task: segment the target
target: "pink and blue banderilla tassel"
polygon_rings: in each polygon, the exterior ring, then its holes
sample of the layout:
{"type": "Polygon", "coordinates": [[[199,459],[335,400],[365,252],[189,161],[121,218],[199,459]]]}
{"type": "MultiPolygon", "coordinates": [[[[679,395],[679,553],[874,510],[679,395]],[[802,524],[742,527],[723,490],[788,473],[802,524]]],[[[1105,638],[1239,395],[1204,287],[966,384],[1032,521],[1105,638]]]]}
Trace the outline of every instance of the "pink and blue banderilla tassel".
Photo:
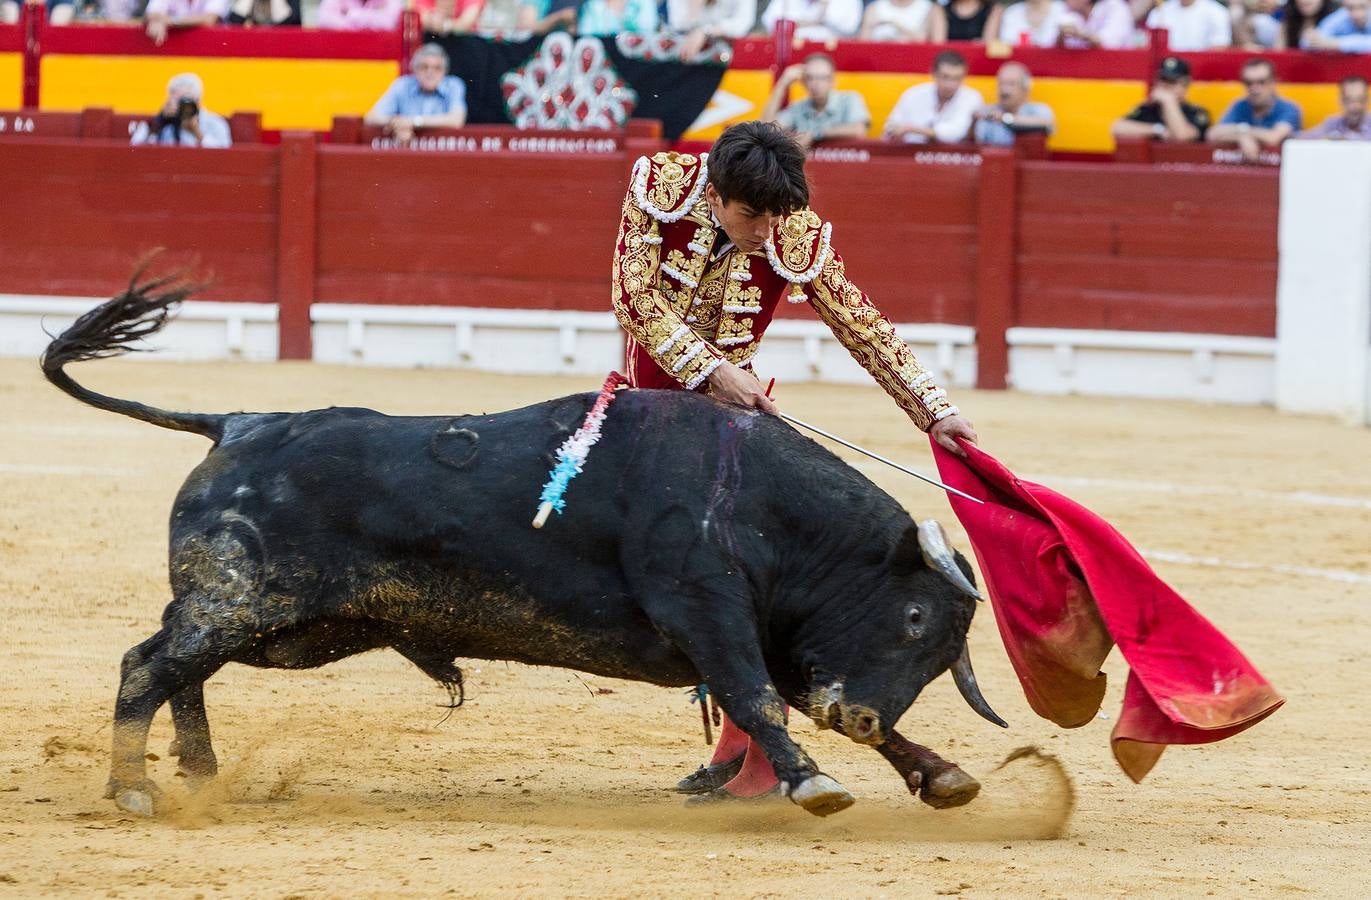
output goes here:
{"type": "Polygon", "coordinates": [[[564,495],[571,480],[582,471],[590,449],[599,439],[608,406],[613,401],[616,388],[628,382],[626,377],[617,372],[611,372],[579,429],[562,444],[557,453],[557,462],[541,492],[539,510],[532,523],[534,528],[542,528],[552,511],[560,513],[565,509],[564,495]]]}

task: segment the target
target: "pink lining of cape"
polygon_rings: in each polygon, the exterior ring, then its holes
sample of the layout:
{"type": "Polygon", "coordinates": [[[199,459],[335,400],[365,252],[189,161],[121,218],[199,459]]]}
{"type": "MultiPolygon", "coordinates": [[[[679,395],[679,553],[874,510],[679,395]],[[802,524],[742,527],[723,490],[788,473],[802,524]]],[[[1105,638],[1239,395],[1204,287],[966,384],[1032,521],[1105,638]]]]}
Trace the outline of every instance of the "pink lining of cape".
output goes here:
{"type": "Polygon", "coordinates": [[[1083,726],[1097,714],[1105,691],[1105,675],[1098,670],[1112,646],[1117,645],[1130,667],[1123,704],[1110,739],[1115,758],[1126,774],[1137,783],[1151,770],[1168,744],[1210,743],[1235,735],[1274,712],[1285,701],[1240,651],[1158,576],[1121,534],[1096,514],[1048,488],[1021,479],[978,447],[966,444],[967,460],[932,444],[938,468],[944,482],[986,502],[980,505],[949,494],[949,501],[967,533],[980,566],[1005,647],[1033,711],[1065,728],[1083,726]]]}

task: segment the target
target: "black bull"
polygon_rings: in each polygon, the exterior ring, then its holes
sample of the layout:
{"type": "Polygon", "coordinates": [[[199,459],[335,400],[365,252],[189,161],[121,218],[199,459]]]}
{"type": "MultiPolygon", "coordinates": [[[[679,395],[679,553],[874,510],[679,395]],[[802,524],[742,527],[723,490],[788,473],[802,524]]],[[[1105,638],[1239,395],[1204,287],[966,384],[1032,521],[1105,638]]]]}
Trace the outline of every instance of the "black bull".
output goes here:
{"type": "Polygon", "coordinates": [[[168,412],[90,392],[62,371],[67,363],[116,354],[164,325],[168,308],[188,291],[155,281],[126,292],[82,317],[47,348],[42,367],[53,384],[85,403],[212,439],[215,445],[182,485],[171,514],[169,570],[173,596],[157,633],[124,654],[115,717],[110,795],[129,812],[152,813],[157,792],[143,766],[148,728],[157,709],[170,701],[182,771],[194,778],[217,771],[202,694],[202,683],[227,662],[286,668],[314,667],[365,650],[390,646],[456,693],[462,682],[453,658],[504,659],[672,686],[707,683],[728,715],[766,751],[787,795],[812,813],[827,814],[849,806],[853,798],[793,742],[785,727],[783,702],[883,754],[927,803],[950,807],[974,798],[979,785],[958,768],[900,736],[893,727],[927,683],[951,667],[971,706],[995,721],[976,688],[964,645],[974,609],[968,564],[945,549],[935,526],[919,529],[901,507],[852,468],[776,419],[685,392],[634,391],[618,395],[584,472],[571,485],[566,513],[537,531],[529,523],[554,450],[582,420],[594,397],[580,394],[497,415],[393,418],[367,409],[220,415],[168,412]]]}

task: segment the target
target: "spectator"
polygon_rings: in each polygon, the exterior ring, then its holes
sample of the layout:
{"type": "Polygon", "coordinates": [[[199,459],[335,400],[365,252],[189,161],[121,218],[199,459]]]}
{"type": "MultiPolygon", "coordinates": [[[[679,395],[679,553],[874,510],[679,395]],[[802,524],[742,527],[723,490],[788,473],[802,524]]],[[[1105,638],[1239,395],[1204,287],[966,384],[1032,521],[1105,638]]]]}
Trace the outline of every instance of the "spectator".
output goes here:
{"type": "Polygon", "coordinates": [[[1053,110],[1045,104],[1028,100],[1031,89],[1031,76],[1026,66],[1017,62],[1007,62],[1000,67],[997,73],[998,103],[981,107],[975,114],[974,136],[977,143],[1004,146],[1013,145],[1019,132],[1038,132],[1051,134],[1055,125],[1053,110]]]}
{"type": "Polygon", "coordinates": [[[229,124],[223,117],[200,107],[203,94],[203,83],[199,76],[189,73],[175,75],[168,83],[166,100],[158,115],[148,122],[140,122],[129,139],[132,145],[166,145],[209,148],[227,148],[233,144],[229,124]]]}
{"type": "Polygon", "coordinates": [[[965,140],[971,128],[974,114],[984,102],[980,94],[963,83],[968,70],[966,60],[959,52],[949,50],[940,52],[933,61],[932,81],[911,87],[902,94],[886,121],[883,134],[887,139],[915,143],[938,142],[953,143],[965,140]]]}
{"type": "Polygon", "coordinates": [[[525,0],[519,8],[517,22],[517,30],[531,32],[535,34],[544,34],[556,29],[569,29],[575,27],[579,10],[579,0],[525,0]]]}
{"type": "Polygon", "coordinates": [[[1169,55],[1161,63],[1148,101],[1141,104],[1113,125],[1112,132],[1116,138],[1150,138],[1175,142],[1190,142],[1203,140],[1210,124],[1210,114],[1203,108],[1187,103],[1185,98],[1190,82],[1190,67],[1183,59],[1169,55]]]}
{"type": "Polygon", "coordinates": [[[1134,47],[1136,42],[1135,20],[1126,0],[1065,0],[1073,15],[1060,24],[1061,46],[1076,49],[1124,49],[1134,47]]]}
{"type": "Polygon", "coordinates": [[[1342,0],[1342,8],[1331,14],[1319,24],[1317,29],[1309,38],[1306,46],[1310,49],[1331,50],[1349,53],[1371,53],[1371,0],[1342,0]]]}
{"type": "MultiPolygon", "coordinates": [[[[71,23],[76,16],[77,8],[75,0],[45,0],[47,24],[54,25],[66,25],[71,23]]],[[[0,1],[0,22],[18,21],[19,15],[23,2],[34,2],[34,0],[19,0],[14,5],[14,19],[5,18],[4,8],[8,5],[0,1]]]]}
{"type": "Polygon", "coordinates": [[[1316,32],[1317,26],[1331,15],[1337,8],[1332,0],[1289,0],[1284,9],[1284,16],[1275,46],[1280,49],[1308,48],[1310,39],[1316,32]]]}
{"type": "Polygon", "coordinates": [[[1282,24],[1275,16],[1285,0],[1229,0],[1229,9],[1233,32],[1233,47],[1249,49],[1269,49],[1277,47],[1282,24]]]}
{"type": "Polygon", "coordinates": [[[868,134],[871,119],[863,97],[859,92],[834,90],[836,67],[831,57],[821,53],[815,53],[806,58],[802,64],[792,65],[784,71],[767,100],[760,118],[765,122],[775,122],[792,135],[806,150],[821,141],[862,138],[868,134]],[[796,81],[802,81],[808,96],[780,110],[780,104],[796,81]]]}
{"type": "Polygon", "coordinates": [[[415,52],[411,62],[411,74],[396,79],[363,119],[366,124],[383,128],[399,142],[409,141],[421,130],[428,128],[460,128],[466,121],[465,86],[462,80],[448,74],[450,62],[447,53],[438,44],[428,43],[415,52]]]}
{"type": "Polygon", "coordinates": [[[1273,63],[1264,59],[1252,59],[1244,64],[1240,75],[1248,95],[1235,101],[1229,108],[1218,123],[1208,130],[1208,140],[1212,142],[1236,142],[1247,161],[1256,161],[1262,149],[1279,147],[1283,141],[1302,127],[1302,112],[1294,103],[1279,96],[1276,89],[1276,73],[1273,63]]]}
{"type": "Polygon", "coordinates": [[[718,39],[734,39],[743,37],[750,32],[757,17],[757,0],[666,0],[668,26],[671,31],[683,36],[680,51],[681,59],[690,61],[707,45],[718,39]]]}
{"type": "Polygon", "coordinates": [[[1299,138],[1345,140],[1371,140],[1371,120],[1366,115],[1368,95],[1368,83],[1365,77],[1358,75],[1345,77],[1340,83],[1340,101],[1343,113],[1331,116],[1315,127],[1299,134],[1299,138]]]}
{"type": "Polygon", "coordinates": [[[659,16],[656,0],[586,0],[581,4],[577,22],[577,33],[581,35],[612,36],[620,33],[647,34],[655,33],[659,27],[659,16]]]}
{"type": "Polygon", "coordinates": [[[163,45],[171,28],[182,29],[219,24],[229,14],[229,0],[149,0],[144,12],[145,32],[157,47],[163,45]]]}
{"type": "Polygon", "coordinates": [[[526,5],[519,0],[486,0],[481,5],[474,31],[485,34],[501,34],[518,30],[519,15],[526,5]]]}
{"type": "Polygon", "coordinates": [[[824,42],[855,36],[860,28],[863,12],[862,0],[771,0],[762,16],[762,23],[768,33],[774,34],[777,22],[783,18],[796,22],[794,39],[824,42]]]}
{"type": "Polygon", "coordinates": [[[343,30],[396,30],[404,5],[404,0],[320,0],[317,16],[317,24],[320,29],[343,30]]]}
{"type": "Polygon", "coordinates": [[[859,36],[862,40],[885,42],[944,43],[947,38],[947,22],[943,9],[931,0],[875,0],[866,7],[859,36]]]}
{"type": "Polygon", "coordinates": [[[1228,9],[1214,0],[1167,0],[1155,8],[1147,15],[1146,24],[1149,28],[1168,30],[1168,48],[1173,51],[1184,52],[1200,51],[1216,48],[1226,48],[1232,45],[1232,22],[1228,9]]]}
{"type": "Polygon", "coordinates": [[[986,42],[993,38],[998,32],[1003,7],[988,0],[938,0],[942,4],[947,24],[947,41],[971,41],[986,42]]]}
{"type": "Polygon", "coordinates": [[[20,4],[15,0],[0,0],[0,24],[13,24],[18,22],[20,15],[20,4]]]}
{"type": "Polygon", "coordinates": [[[255,26],[298,26],[302,25],[301,0],[232,0],[226,20],[228,24],[239,25],[249,24],[255,26]]]}
{"type": "Polygon", "coordinates": [[[413,7],[419,13],[421,26],[424,31],[441,34],[454,33],[468,33],[476,30],[485,5],[484,0],[417,0],[413,7]]]}
{"type": "Polygon", "coordinates": [[[1057,45],[1062,23],[1070,18],[1071,13],[1063,0],[1022,0],[1006,7],[1001,17],[999,31],[999,40],[1007,44],[1025,46],[1052,47],[1057,45]]]}

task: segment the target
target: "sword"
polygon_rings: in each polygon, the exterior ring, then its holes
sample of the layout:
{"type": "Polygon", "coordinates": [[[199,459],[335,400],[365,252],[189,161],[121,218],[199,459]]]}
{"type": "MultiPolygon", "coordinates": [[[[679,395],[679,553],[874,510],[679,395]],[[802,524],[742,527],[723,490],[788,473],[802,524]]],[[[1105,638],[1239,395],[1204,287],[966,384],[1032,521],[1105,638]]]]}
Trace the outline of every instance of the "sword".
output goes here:
{"type": "Polygon", "coordinates": [[[977,498],[880,455],[848,441],[829,432],[780,411],[779,416],[794,425],[808,430],[877,461],[965,499],[978,503],[985,502],[977,498]]]}

